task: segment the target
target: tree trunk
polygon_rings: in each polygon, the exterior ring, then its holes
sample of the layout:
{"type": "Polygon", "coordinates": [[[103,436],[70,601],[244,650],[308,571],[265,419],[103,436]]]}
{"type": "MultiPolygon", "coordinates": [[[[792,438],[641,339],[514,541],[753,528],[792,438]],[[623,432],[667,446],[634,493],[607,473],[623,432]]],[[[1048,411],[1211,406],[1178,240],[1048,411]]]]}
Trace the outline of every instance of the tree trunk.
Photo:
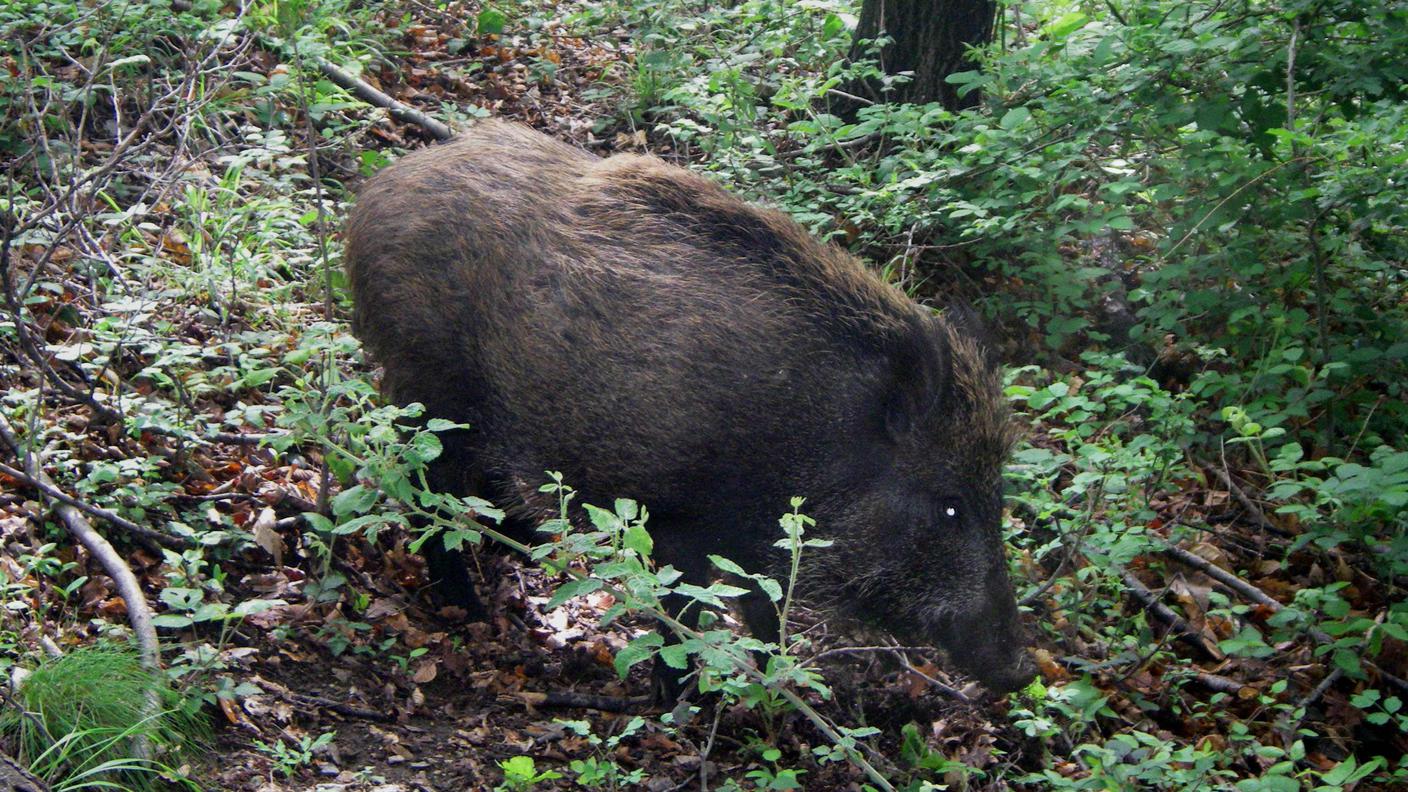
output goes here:
{"type": "MultiPolygon", "coordinates": [[[[995,10],[994,0],[865,0],[855,34],[856,42],[885,35],[894,40],[880,51],[880,66],[886,74],[913,72],[910,82],[895,87],[889,95],[882,95],[878,81],[864,81],[850,86],[849,92],[871,100],[921,103],[938,102],[952,111],[975,106],[981,97],[976,89],[960,97],[956,86],[945,82],[950,74],[974,69],[975,65],[967,54],[967,48],[991,42],[995,10]]],[[[867,56],[866,49],[854,45],[849,57],[853,60],[867,56]]]]}

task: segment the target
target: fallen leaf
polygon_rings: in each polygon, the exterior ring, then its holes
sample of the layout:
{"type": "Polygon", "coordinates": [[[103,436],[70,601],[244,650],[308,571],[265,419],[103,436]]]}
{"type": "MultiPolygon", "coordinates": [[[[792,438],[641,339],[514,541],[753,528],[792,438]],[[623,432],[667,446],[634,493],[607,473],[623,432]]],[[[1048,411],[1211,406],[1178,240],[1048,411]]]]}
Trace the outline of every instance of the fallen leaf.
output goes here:
{"type": "Polygon", "coordinates": [[[253,524],[251,529],[255,542],[273,557],[275,568],[282,568],[284,545],[282,537],[277,530],[277,517],[273,509],[266,506],[260,512],[253,524]]]}

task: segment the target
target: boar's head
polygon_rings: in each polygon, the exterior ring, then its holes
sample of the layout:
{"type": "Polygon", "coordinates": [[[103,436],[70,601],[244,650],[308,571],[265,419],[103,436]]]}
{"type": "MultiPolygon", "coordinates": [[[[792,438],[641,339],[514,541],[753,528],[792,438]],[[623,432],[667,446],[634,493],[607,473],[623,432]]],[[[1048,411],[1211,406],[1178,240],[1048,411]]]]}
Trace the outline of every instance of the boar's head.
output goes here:
{"type": "Polygon", "coordinates": [[[880,398],[868,397],[869,425],[853,449],[846,490],[833,500],[844,513],[832,515],[834,544],[824,561],[830,592],[844,609],[905,639],[944,648],[958,667],[1000,694],[1024,685],[1033,676],[1004,555],[1002,469],[1015,435],[998,371],[962,315],[955,319],[922,315],[895,339],[879,386],[880,398]]]}

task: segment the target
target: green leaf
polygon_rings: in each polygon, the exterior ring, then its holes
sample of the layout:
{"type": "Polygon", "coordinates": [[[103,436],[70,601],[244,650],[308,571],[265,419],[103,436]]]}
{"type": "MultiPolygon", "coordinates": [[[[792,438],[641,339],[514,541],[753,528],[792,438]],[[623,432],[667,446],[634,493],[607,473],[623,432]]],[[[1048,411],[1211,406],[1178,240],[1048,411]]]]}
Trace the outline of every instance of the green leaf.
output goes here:
{"type": "Polygon", "coordinates": [[[501,35],[506,25],[507,19],[505,14],[494,9],[484,8],[477,17],[477,30],[480,35],[501,35]]]}
{"type": "Polygon", "coordinates": [[[1086,14],[1077,11],[1065,14],[1048,25],[1044,30],[1045,36],[1053,40],[1061,40],[1088,24],[1091,19],[1086,14]]]}
{"type": "Polygon", "coordinates": [[[653,540],[643,525],[637,523],[629,525],[626,529],[623,541],[625,547],[637,553],[644,558],[649,558],[653,551],[653,540]]]}
{"type": "Polygon", "coordinates": [[[664,642],[663,637],[657,633],[652,632],[639,636],[616,654],[614,665],[619,677],[623,679],[628,675],[630,668],[651,657],[664,642]]]}
{"type": "Polygon", "coordinates": [[[1283,775],[1266,775],[1256,779],[1246,779],[1238,782],[1235,788],[1240,792],[1299,792],[1301,787],[1298,781],[1294,778],[1283,775]]]}
{"type": "Polygon", "coordinates": [[[622,526],[620,519],[614,512],[589,504],[584,504],[584,508],[588,514],[590,520],[597,530],[611,534],[615,534],[621,530],[622,526]]]}
{"type": "Polygon", "coordinates": [[[572,598],[584,595],[600,589],[603,585],[603,581],[593,578],[583,578],[568,582],[557,589],[547,604],[546,609],[550,611],[560,606],[572,598]]]}
{"type": "Polygon", "coordinates": [[[781,585],[777,581],[770,578],[763,577],[755,579],[759,586],[772,602],[778,602],[782,600],[783,592],[781,585]]]}
{"type": "Polygon", "coordinates": [[[1340,668],[1352,677],[1357,678],[1361,678],[1363,673],[1360,659],[1356,653],[1345,649],[1339,649],[1334,652],[1332,660],[1335,665],[1340,668]]]}
{"type": "Polygon", "coordinates": [[[613,504],[615,512],[623,521],[634,521],[639,514],[639,506],[637,502],[631,499],[619,498],[613,504]]]}
{"type": "Polygon", "coordinates": [[[726,572],[740,576],[746,577],[747,573],[738,565],[730,560],[721,556],[715,555],[709,555],[708,557],[713,564],[718,568],[726,572]]]}
{"type": "Polygon", "coordinates": [[[688,668],[688,651],[683,644],[673,644],[660,648],[659,655],[660,659],[668,666],[673,669],[682,670],[688,668]]]}
{"type": "Polygon", "coordinates": [[[1007,111],[1002,117],[999,123],[1002,128],[1006,130],[1011,130],[1020,126],[1030,118],[1030,111],[1023,107],[1016,107],[1007,111]]]}
{"type": "Polygon", "coordinates": [[[359,484],[342,491],[332,499],[331,503],[333,514],[340,517],[351,514],[363,514],[376,503],[379,494],[377,490],[359,484]]]}

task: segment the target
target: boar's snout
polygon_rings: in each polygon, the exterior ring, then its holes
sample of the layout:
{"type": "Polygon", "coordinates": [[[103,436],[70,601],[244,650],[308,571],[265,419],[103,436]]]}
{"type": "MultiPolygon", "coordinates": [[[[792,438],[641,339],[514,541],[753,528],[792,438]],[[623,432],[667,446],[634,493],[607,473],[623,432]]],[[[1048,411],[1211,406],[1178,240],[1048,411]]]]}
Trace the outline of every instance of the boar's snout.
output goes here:
{"type": "Polygon", "coordinates": [[[1020,643],[1013,651],[1004,647],[999,651],[986,652],[981,649],[970,654],[961,651],[956,654],[955,659],[960,668],[976,677],[983,685],[995,694],[1000,696],[1024,687],[1034,678],[1036,670],[1034,664],[1020,643]]]}
{"type": "Polygon", "coordinates": [[[1008,602],[1002,602],[996,607],[978,610],[961,616],[952,623],[948,640],[943,642],[954,663],[963,671],[975,677],[988,689],[999,696],[1023,687],[1033,679],[1037,670],[1026,648],[1026,637],[1016,615],[1016,609],[1009,596],[1008,602]]]}

